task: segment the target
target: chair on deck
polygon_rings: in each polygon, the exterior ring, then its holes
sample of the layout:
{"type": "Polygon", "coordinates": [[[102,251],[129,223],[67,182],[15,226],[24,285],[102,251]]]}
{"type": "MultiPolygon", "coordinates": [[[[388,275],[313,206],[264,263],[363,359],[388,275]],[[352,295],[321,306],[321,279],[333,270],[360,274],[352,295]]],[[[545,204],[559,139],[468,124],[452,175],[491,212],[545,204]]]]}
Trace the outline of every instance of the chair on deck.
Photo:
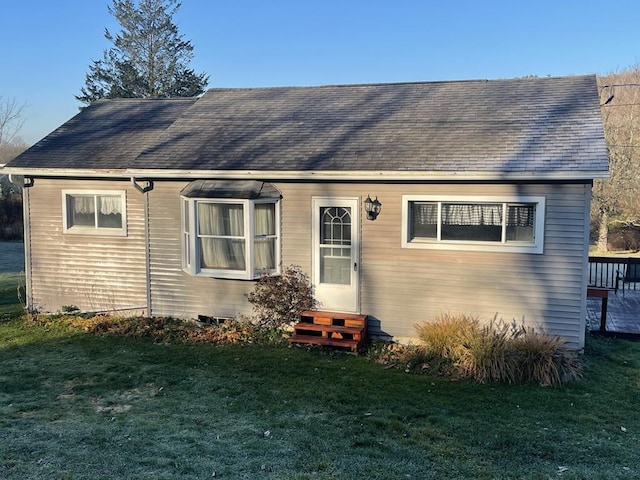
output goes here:
{"type": "Polygon", "coordinates": [[[616,291],[619,287],[619,283],[622,282],[622,291],[624,297],[625,288],[625,284],[635,283],[640,282],[640,263],[631,263],[631,260],[628,260],[622,271],[618,270],[618,275],[616,281],[616,291]]]}

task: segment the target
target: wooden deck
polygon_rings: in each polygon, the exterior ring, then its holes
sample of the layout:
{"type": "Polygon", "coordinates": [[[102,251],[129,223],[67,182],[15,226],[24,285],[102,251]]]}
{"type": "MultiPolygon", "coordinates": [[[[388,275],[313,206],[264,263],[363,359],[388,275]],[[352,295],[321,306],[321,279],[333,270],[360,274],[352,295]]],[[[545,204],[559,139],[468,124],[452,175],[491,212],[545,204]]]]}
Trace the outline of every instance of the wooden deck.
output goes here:
{"type": "MultiPolygon", "coordinates": [[[[606,332],[640,336],[640,290],[627,290],[623,293],[620,289],[617,294],[611,291],[608,297],[608,301],[606,317],[606,332]]],[[[602,302],[600,298],[590,296],[587,300],[587,326],[590,331],[598,331],[600,327],[602,302]]]]}

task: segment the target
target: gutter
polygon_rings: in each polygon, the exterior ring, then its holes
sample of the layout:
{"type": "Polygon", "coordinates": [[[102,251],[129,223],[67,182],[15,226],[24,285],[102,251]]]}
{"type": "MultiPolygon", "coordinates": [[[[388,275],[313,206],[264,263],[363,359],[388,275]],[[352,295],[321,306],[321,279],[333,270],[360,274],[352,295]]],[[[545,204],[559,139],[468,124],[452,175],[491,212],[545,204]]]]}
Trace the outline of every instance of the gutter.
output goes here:
{"type": "Polygon", "coordinates": [[[153,189],[151,178],[160,180],[186,179],[241,179],[245,180],[253,178],[263,180],[336,181],[446,181],[450,180],[463,181],[525,181],[602,179],[609,178],[609,172],[600,170],[552,172],[506,172],[406,171],[294,171],[244,170],[185,170],[137,169],[104,170],[64,169],[37,169],[5,167],[5,171],[11,174],[19,174],[32,177],[89,178],[130,178],[134,186],[143,193],[145,188],[153,189]],[[146,179],[147,187],[141,187],[137,183],[136,177],[146,179]]]}
{"type": "Polygon", "coordinates": [[[35,181],[33,177],[24,175],[22,180],[19,180],[15,178],[13,173],[9,173],[8,176],[10,183],[11,183],[19,187],[25,188],[29,188],[32,187],[35,183],[35,181]],[[25,180],[27,180],[26,184],[25,180]]]}

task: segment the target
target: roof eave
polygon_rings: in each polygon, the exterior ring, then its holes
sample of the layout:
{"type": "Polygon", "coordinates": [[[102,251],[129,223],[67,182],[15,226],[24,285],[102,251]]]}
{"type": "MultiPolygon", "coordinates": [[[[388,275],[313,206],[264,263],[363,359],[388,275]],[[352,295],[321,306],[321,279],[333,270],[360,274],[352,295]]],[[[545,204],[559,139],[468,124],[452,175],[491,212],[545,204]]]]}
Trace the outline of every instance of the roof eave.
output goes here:
{"type": "Polygon", "coordinates": [[[20,167],[6,166],[0,170],[0,174],[7,174],[40,177],[64,177],[99,178],[103,177],[107,178],[116,177],[131,177],[124,169],[88,169],[66,168],[42,168],[20,167]]]}
{"type": "Polygon", "coordinates": [[[492,171],[486,172],[477,171],[465,172],[443,171],[293,171],[253,170],[178,170],[156,169],[75,169],[54,168],[48,169],[12,167],[5,167],[1,173],[40,177],[59,177],[106,178],[139,178],[170,179],[174,178],[195,179],[217,178],[222,179],[254,179],[317,181],[403,181],[411,180],[424,181],[466,180],[471,181],[520,181],[604,179],[609,177],[609,172],[600,170],[568,171],[499,172],[492,171]]]}

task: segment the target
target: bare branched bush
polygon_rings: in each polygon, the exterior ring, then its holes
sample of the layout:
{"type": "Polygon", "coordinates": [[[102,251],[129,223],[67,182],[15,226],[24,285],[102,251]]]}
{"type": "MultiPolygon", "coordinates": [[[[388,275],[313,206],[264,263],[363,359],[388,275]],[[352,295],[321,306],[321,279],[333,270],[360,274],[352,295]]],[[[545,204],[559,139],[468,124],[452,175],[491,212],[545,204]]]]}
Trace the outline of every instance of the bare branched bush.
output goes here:
{"type": "Polygon", "coordinates": [[[264,327],[281,327],[298,321],[300,313],[306,310],[313,310],[318,306],[313,294],[313,288],[309,279],[299,266],[291,265],[284,269],[280,275],[266,275],[259,279],[253,291],[247,295],[247,299],[253,306],[253,320],[264,327]]]}

